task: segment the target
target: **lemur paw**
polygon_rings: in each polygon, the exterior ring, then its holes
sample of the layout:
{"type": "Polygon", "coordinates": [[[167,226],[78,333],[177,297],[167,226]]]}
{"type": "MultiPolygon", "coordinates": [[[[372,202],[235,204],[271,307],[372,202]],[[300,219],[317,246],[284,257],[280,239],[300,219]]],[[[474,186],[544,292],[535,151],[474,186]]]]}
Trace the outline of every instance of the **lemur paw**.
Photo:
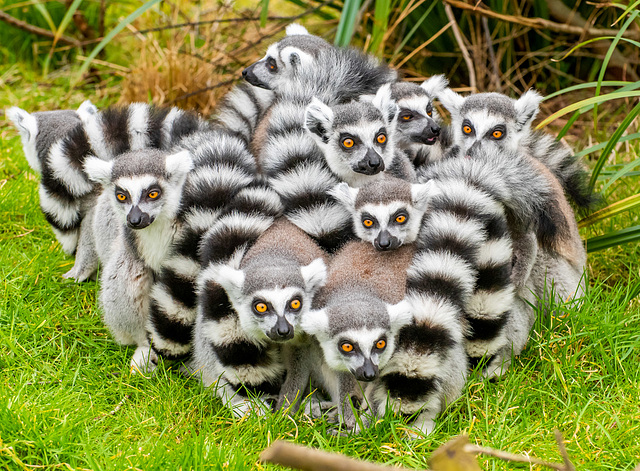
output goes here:
{"type": "Polygon", "coordinates": [[[90,268],[86,268],[82,269],[78,265],[74,265],[69,271],[62,275],[64,279],[73,279],[77,282],[81,282],[86,281],[90,279],[95,281],[96,277],[96,271],[90,268]]]}
{"type": "Polygon", "coordinates": [[[158,367],[158,354],[152,350],[150,346],[139,346],[136,350],[131,361],[131,374],[139,374],[143,376],[146,374],[152,375],[158,367]]]}

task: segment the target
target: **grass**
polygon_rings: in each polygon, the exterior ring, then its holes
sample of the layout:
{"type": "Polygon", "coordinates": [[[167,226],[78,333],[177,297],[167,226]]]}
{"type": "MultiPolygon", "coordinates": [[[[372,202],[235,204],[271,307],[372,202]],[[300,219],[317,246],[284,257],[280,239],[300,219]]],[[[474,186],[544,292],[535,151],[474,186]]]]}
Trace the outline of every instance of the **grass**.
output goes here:
{"type": "MultiPolygon", "coordinates": [[[[37,178],[27,167],[16,132],[0,121],[0,281],[0,469],[276,469],[258,464],[259,451],[278,438],[371,460],[414,468],[426,468],[428,455],[441,444],[464,432],[474,443],[560,462],[552,431],[559,427],[568,443],[567,447],[578,469],[633,469],[640,461],[640,418],[637,399],[640,388],[640,249],[638,244],[599,252],[590,256],[590,292],[581,306],[563,306],[556,315],[539,319],[525,351],[501,381],[485,381],[476,375],[470,379],[464,395],[439,418],[436,430],[423,440],[407,441],[402,437],[406,422],[392,415],[356,438],[327,435],[327,423],[278,413],[238,420],[207,390],[163,366],[152,380],[128,375],[128,363],[134,349],[117,346],[101,323],[96,303],[97,283],[77,284],[61,278],[73,261],[62,253],[38,207],[37,178]]],[[[95,91],[77,91],[63,99],[55,86],[42,90],[35,84],[25,83],[0,96],[0,108],[15,103],[31,110],[75,106],[86,97],[95,98],[95,91]]],[[[603,222],[604,226],[589,228],[587,235],[625,225],[638,216],[626,213],[603,222]]],[[[483,457],[480,464],[486,469],[524,468],[483,457]]],[[[615,190],[623,195],[635,185],[622,179],[615,190]]],[[[99,96],[98,102],[111,103],[113,96],[99,96]]]]}

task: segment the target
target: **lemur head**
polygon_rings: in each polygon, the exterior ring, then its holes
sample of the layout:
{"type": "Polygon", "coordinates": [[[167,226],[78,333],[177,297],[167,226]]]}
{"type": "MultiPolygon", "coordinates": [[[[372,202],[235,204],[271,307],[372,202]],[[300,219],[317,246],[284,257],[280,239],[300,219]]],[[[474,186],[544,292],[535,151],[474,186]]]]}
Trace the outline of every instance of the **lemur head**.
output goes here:
{"type": "Polygon", "coordinates": [[[393,250],[405,244],[413,243],[417,238],[423,216],[427,208],[428,199],[435,193],[435,185],[431,182],[420,184],[412,184],[406,181],[387,175],[379,181],[368,183],[360,188],[353,188],[343,182],[338,184],[331,190],[331,194],[351,213],[354,230],[357,236],[364,241],[371,242],[377,250],[393,250]]]}
{"type": "Polygon", "coordinates": [[[233,307],[238,314],[241,326],[247,335],[258,341],[270,340],[280,342],[292,339],[297,333],[301,317],[309,310],[313,297],[318,289],[323,286],[326,280],[326,267],[324,261],[320,258],[314,260],[306,266],[301,266],[290,259],[284,259],[266,254],[254,257],[248,263],[236,268],[231,264],[221,264],[213,265],[206,269],[212,279],[225,289],[233,307]]]}
{"type": "MultiPolygon", "coordinates": [[[[19,107],[11,107],[6,112],[7,117],[13,122],[20,134],[26,158],[31,168],[38,173],[42,173],[42,163],[39,158],[45,158],[48,150],[55,142],[77,128],[81,132],[80,126],[81,122],[77,112],[70,110],[61,110],[29,113],[19,107]]],[[[81,107],[94,105],[87,101],[81,107]]]]}
{"type": "Polygon", "coordinates": [[[397,82],[391,85],[391,97],[398,107],[398,118],[396,126],[396,142],[398,147],[407,150],[423,145],[432,145],[437,142],[441,129],[439,116],[433,105],[434,99],[447,87],[448,82],[443,75],[436,75],[419,85],[408,82],[397,82]]]}
{"type": "Polygon", "coordinates": [[[244,79],[252,85],[271,90],[277,89],[279,85],[286,84],[300,67],[309,67],[314,65],[319,50],[333,47],[323,39],[310,34],[303,26],[293,23],[286,28],[287,36],[269,47],[265,57],[243,70],[242,75],[244,79]]]}
{"type": "Polygon", "coordinates": [[[516,100],[499,93],[482,93],[463,97],[449,89],[445,89],[438,97],[442,104],[451,114],[451,126],[454,144],[460,147],[462,154],[469,157],[478,146],[492,146],[501,150],[517,150],[522,140],[529,136],[531,131],[531,124],[538,112],[542,96],[534,90],[529,90],[516,100]]]}
{"type": "Polygon", "coordinates": [[[113,207],[129,228],[137,230],[146,228],[157,219],[175,217],[181,200],[182,187],[193,164],[189,151],[184,151],[169,155],[156,149],[147,149],[124,153],[112,161],[104,161],[96,157],[89,157],[83,166],[91,181],[103,184],[104,191],[113,192],[113,207]]]}
{"type": "Polygon", "coordinates": [[[324,153],[328,165],[341,179],[355,186],[359,186],[368,180],[365,176],[377,175],[385,170],[392,162],[395,156],[392,134],[397,115],[397,106],[391,101],[389,84],[382,86],[371,103],[358,101],[331,107],[314,98],[307,108],[305,114],[305,127],[324,153]]]}
{"type": "Polygon", "coordinates": [[[392,305],[385,303],[374,294],[366,290],[354,293],[346,289],[330,297],[327,306],[319,310],[312,310],[303,317],[301,326],[304,331],[316,337],[322,348],[324,357],[329,367],[336,371],[349,371],[360,381],[372,381],[378,377],[380,369],[387,364],[395,348],[395,338],[399,330],[413,320],[409,304],[405,301],[392,305]]]}

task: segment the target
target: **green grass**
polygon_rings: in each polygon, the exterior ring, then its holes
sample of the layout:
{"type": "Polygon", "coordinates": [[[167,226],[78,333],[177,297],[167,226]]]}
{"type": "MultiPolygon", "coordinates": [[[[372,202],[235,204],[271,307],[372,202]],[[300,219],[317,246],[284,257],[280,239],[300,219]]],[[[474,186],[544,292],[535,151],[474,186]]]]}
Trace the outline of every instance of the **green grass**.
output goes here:
{"type": "MultiPolygon", "coordinates": [[[[16,132],[0,123],[0,281],[0,469],[20,470],[29,469],[276,469],[257,464],[259,451],[278,438],[371,460],[423,469],[432,450],[460,433],[468,433],[472,442],[517,453],[525,453],[552,461],[560,461],[552,430],[558,427],[568,442],[567,447],[578,469],[633,469],[640,461],[640,417],[637,398],[640,390],[640,302],[636,296],[640,287],[640,250],[638,244],[599,252],[590,256],[591,279],[589,293],[582,306],[561,308],[556,316],[540,319],[524,352],[501,381],[485,381],[474,375],[464,395],[439,418],[436,430],[428,438],[408,442],[402,437],[406,422],[391,415],[358,437],[337,437],[326,434],[328,424],[298,416],[290,418],[280,413],[237,420],[220,402],[198,384],[164,367],[150,380],[128,374],[128,363],[134,349],[117,346],[102,324],[96,304],[97,283],[76,284],[61,277],[70,267],[73,259],[64,255],[38,208],[37,178],[27,167],[16,132]]],[[[54,88],[42,89],[28,84],[0,96],[0,108],[15,103],[32,110],[79,104],[85,96],[79,91],[64,100],[54,88]]],[[[483,458],[481,462],[484,469],[526,468],[483,458]]],[[[606,221],[606,228],[626,224],[636,215],[624,214],[606,221]]],[[[620,182],[617,192],[634,191],[628,182],[620,182]]]]}

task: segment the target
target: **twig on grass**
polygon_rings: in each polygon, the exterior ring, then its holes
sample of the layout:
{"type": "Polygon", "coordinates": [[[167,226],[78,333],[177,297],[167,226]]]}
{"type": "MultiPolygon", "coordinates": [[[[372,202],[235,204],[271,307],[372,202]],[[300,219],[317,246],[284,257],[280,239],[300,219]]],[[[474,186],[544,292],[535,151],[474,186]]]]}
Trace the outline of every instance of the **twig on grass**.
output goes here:
{"type": "Polygon", "coordinates": [[[558,445],[561,455],[563,459],[566,471],[575,471],[575,467],[570,460],[567,452],[563,437],[560,431],[556,429],[554,432],[555,434],[556,441],[558,445]]]}
{"type": "Polygon", "coordinates": [[[129,393],[123,397],[123,398],[116,406],[113,410],[108,413],[100,415],[101,416],[95,417],[94,416],[94,420],[98,420],[105,417],[115,415],[130,397],[129,393]]]}
{"type": "Polygon", "coordinates": [[[451,6],[445,2],[444,7],[447,18],[452,25],[452,29],[457,43],[460,49],[469,72],[469,85],[473,90],[477,90],[475,71],[470,55],[465,45],[460,31],[452,11],[451,6]]]}
{"type": "MultiPolygon", "coordinates": [[[[55,33],[45,29],[35,26],[9,15],[2,11],[0,11],[0,20],[1,20],[15,27],[31,33],[53,39],[55,38],[55,33]]],[[[75,39],[65,35],[60,35],[58,38],[58,42],[68,44],[77,47],[81,47],[81,42],[75,39]]]]}

